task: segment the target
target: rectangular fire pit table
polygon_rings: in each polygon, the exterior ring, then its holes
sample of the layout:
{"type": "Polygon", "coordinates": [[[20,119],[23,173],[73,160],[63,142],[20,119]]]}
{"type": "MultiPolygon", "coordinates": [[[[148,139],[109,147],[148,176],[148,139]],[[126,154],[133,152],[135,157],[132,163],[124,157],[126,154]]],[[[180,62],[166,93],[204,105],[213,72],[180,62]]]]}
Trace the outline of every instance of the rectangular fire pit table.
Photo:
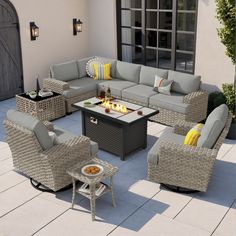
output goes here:
{"type": "Polygon", "coordinates": [[[101,106],[101,100],[95,97],[74,104],[73,106],[82,111],[82,130],[84,135],[90,137],[91,139],[99,144],[99,148],[114,154],[120,156],[121,160],[125,160],[125,156],[130,153],[139,148],[146,148],[147,144],[147,124],[148,118],[158,113],[158,111],[153,109],[134,104],[117,99],[112,100],[111,102],[121,104],[127,107],[128,113],[124,114],[120,112],[112,110],[108,113],[105,112],[105,108],[101,106]],[[84,105],[84,102],[88,102],[88,101],[92,104],[89,107],[84,105]],[[143,113],[138,115],[138,111],[143,113]]]}

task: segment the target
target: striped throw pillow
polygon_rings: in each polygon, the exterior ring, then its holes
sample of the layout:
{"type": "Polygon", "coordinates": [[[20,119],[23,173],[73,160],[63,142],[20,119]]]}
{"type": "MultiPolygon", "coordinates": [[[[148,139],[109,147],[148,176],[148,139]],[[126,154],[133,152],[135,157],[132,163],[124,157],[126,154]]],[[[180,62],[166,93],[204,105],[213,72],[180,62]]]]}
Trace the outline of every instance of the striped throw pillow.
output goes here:
{"type": "Polygon", "coordinates": [[[98,65],[97,63],[93,65],[95,74],[94,76],[94,80],[111,80],[111,76],[110,73],[111,69],[111,65],[110,63],[106,64],[99,63],[98,65]]]}
{"type": "Polygon", "coordinates": [[[203,127],[203,124],[199,123],[200,124],[195,125],[187,134],[185,138],[184,143],[186,145],[197,146],[197,144],[198,140],[201,135],[201,131],[203,127]]]}

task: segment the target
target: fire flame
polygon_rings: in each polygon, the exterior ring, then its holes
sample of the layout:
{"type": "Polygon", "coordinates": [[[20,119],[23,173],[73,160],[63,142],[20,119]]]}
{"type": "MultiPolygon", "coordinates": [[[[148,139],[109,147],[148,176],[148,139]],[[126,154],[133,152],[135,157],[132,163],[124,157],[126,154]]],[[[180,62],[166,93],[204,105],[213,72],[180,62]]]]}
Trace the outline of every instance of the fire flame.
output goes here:
{"type": "Polygon", "coordinates": [[[109,108],[109,109],[123,113],[128,113],[128,111],[126,106],[119,103],[113,103],[109,101],[111,100],[103,100],[101,106],[106,107],[104,108],[109,108]]]}

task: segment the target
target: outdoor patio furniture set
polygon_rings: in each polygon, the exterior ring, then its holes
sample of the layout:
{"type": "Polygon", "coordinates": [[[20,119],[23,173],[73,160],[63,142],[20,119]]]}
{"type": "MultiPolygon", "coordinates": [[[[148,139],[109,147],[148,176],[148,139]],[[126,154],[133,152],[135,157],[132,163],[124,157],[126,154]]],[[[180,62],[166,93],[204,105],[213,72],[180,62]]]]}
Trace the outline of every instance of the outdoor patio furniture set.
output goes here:
{"type": "MultiPolygon", "coordinates": [[[[95,219],[95,185],[105,178],[111,178],[119,170],[106,162],[100,163],[105,172],[97,179],[80,172],[83,166],[97,160],[98,147],[120,156],[123,161],[124,156],[140,147],[146,148],[147,134],[147,120],[150,119],[173,126],[166,129],[148,153],[147,157],[148,165],[148,179],[155,182],[203,192],[207,190],[217,154],[227,134],[231,122],[231,118],[226,105],[222,105],[214,110],[208,117],[202,130],[197,146],[184,145],[184,139],[189,130],[198,122],[206,118],[208,96],[206,92],[200,90],[200,77],[173,71],[169,71],[102,58],[103,62],[112,61],[111,73],[113,77],[110,81],[96,80],[86,76],[86,64],[89,59],[74,61],[52,66],[51,71],[52,78],[48,78],[43,81],[44,87],[51,90],[62,98],[65,103],[67,114],[78,109],[82,110],[82,119],[83,135],[78,136],[54,126],[36,112],[32,112],[32,107],[24,104],[22,109],[22,99],[20,99],[21,106],[17,106],[19,111],[12,110],[8,111],[7,116],[4,122],[7,133],[7,141],[11,149],[14,167],[32,179],[32,184],[36,183],[37,189],[40,184],[54,191],[60,190],[73,182],[73,207],[76,189],[75,180],[83,181],[90,185],[88,198],[91,202],[92,219],[95,219]],[[125,106],[126,113],[116,111],[106,112],[97,96],[104,87],[109,87],[114,98],[113,102],[125,106]],[[153,90],[155,75],[174,81],[171,95],[159,94],[153,90]],[[90,106],[86,107],[84,101],[90,101],[90,106]],[[50,131],[54,135],[49,135],[50,131]]],[[[112,181],[104,193],[109,189],[112,193],[113,204],[115,204],[112,181]]]]}

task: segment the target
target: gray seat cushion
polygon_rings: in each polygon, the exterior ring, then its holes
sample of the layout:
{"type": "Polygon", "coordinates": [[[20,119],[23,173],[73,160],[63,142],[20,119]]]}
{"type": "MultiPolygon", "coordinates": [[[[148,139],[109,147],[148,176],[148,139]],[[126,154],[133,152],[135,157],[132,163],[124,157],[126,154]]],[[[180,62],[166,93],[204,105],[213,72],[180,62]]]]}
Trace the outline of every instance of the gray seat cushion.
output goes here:
{"type": "Polygon", "coordinates": [[[95,80],[89,77],[84,77],[84,78],[68,81],[69,85],[70,85],[70,89],[66,90],[63,91],[63,95],[67,98],[69,98],[77,96],[81,94],[87,93],[92,91],[96,91],[97,89],[97,84],[101,82],[101,80],[95,80]]]}
{"type": "Polygon", "coordinates": [[[50,137],[49,136],[48,131],[45,125],[39,120],[28,114],[14,110],[9,110],[7,113],[7,119],[12,122],[29,130],[33,132],[37,138],[37,139],[43,150],[45,150],[51,148],[53,145],[53,143],[50,137]]]}
{"type": "Polygon", "coordinates": [[[214,147],[214,145],[216,142],[225,126],[227,120],[228,114],[228,109],[227,105],[223,104],[213,110],[208,117],[202,129],[200,139],[199,137],[197,145],[198,147],[202,147],[209,148],[210,149],[214,147]]]}
{"type": "Polygon", "coordinates": [[[86,66],[87,62],[92,58],[83,58],[85,59],[81,59],[77,61],[78,71],[78,78],[80,78],[87,77],[86,66]]]}
{"type": "Polygon", "coordinates": [[[148,85],[153,87],[154,85],[155,80],[155,76],[157,75],[162,78],[165,79],[169,78],[168,77],[168,71],[166,70],[156,68],[145,66],[141,66],[140,77],[140,84],[148,85]]]}
{"type": "Polygon", "coordinates": [[[60,64],[52,65],[50,68],[51,76],[56,79],[59,80],[64,81],[66,82],[74,79],[78,79],[79,77],[78,66],[76,61],[70,61],[60,64]]]}
{"type": "Polygon", "coordinates": [[[116,64],[116,71],[115,75],[117,79],[121,79],[126,80],[137,83],[139,83],[140,73],[141,66],[136,64],[129,63],[120,61],[117,61],[116,64]]]}
{"type": "Polygon", "coordinates": [[[148,153],[147,159],[148,163],[157,164],[158,164],[160,151],[160,146],[161,142],[170,142],[178,144],[183,144],[184,142],[185,136],[179,135],[173,132],[173,128],[171,127],[167,127],[161,135],[160,137],[153,146],[148,153]]]}
{"type": "Polygon", "coordinates": [[[157,94],[153,89],[153,87],[140,84],[123,90],[122,93],[122,98],[124,99],[133,100],[139,102],[140,102],[145,105],[148,106],[149,100],[150,97],[157,94]]]}
{"type": "MultiPolygon", "coordinates": [[[[63,129],[59,128],[55,126],[54,129],[54,131],[56,134],[60,143],[64,143],[69,140],[73,138],[78,137],[78,136],[70,132],[63,129]]],[[[99,150],[98,145],[96,142],[90,141],[90,154],[92,155],[96,155],[98,151],[99,150]]]]}
{"type": "Polygon", "coordinates": [[[174,81],[172,85],[172,91],[175,92],[184,94],[188,94],[199,90],[200,89],[201,77],[185,73],[178,72],[169,70],[168,76],[168,80],[172,80],[174,81]]]}
{"type": "Polygon", "coordinates": [[[156,95],[150,97],[149,102],[149,106],[153,106],[162,108],[173,111],[185,114],[188,112],[188,109],[190,105],[183,102],[184,95],[177,93],[171,92],[171,95],[160,94],[160,93],[156,95]]]}
{"type": "Polygon", "coordinates": [[[121,98],[122,94],[122,90],[123,90],[130,87],[137,85],[136,83],[128,81],[113,79],[112,80],[99,83],[98,86],[98,93],[100,92],[103,87],[106,91],[109,86],[111,90],[111,94],[114,96],[118,96],[117,97],[121,98]]]}

